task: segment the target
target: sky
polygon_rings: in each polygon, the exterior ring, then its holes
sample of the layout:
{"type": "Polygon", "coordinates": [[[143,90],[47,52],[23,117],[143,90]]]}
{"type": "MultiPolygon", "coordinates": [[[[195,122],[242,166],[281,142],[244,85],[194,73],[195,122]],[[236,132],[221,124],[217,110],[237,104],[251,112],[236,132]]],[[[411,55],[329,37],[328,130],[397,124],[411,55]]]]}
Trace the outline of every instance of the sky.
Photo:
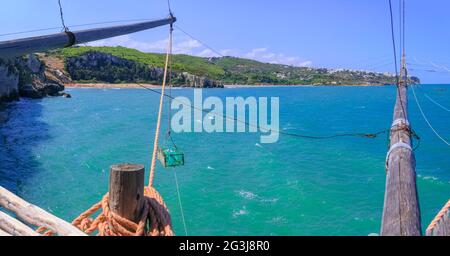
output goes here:
{"type": "MultiPolygon", "coordinates": [[[[371,70],[381,72],[394,72],[388,0],[171,0],[172,11],[178,19],[177,26],[196,38],[189,37],[176,28],[174,34],[174,52],[208,57],[217,55],[202,44],[205,43],[220,54],[254,59],[265,62],[301,66],[371,70]]],[[[450,0],[406,0],[406,52],[411,75],[418,75],[424,83],[450,83],[450,14],[450,0]]],[[[160,19],[168,16],[167,0],[62,0],[66,24],[70,27],[75,25],[118,20],[147,19],[160,19]]],[[[6,33],[61,26],[57,0],[2,0],[0,11],[0,41],[18,38],[60,32],[56,29],[17,35],[1,36],[6,33]]],[[[90,45],[120,45],[148,52],[164,52],[168,35],[168,26],[124,36],[95,42],[90,45]]],[[[392,0],[394,5],[395,27],[397,37],[399,29],[398,19],[399,15],[398,0],[392,0]]],[[[112,25],[108,24],[73,28],[73,30],[112,25]]]]}

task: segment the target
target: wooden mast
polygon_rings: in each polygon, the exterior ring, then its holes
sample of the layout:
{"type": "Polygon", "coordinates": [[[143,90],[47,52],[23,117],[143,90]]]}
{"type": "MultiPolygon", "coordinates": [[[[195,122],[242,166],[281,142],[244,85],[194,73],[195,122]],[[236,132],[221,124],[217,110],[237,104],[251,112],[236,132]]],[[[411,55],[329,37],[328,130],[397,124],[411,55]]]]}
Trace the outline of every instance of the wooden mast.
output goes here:
{"type": "Polygon", "coordinates": [[[175,17],[170,16],[169,18],[126,25],[117,26],[69,32],[64,32],[50,35],[33,37],[8,41],[0,42],[0,58],[12,58],[26,54],[45,51],[59,48],[68,47],[77,44],[90,42],[94,41],[133,33],[173,23],[177,20],[175,17]]]}
{"type": "Polygon", "coordinates": [[[420,213],[416,183],[415,158],[412,147],[411,132],[411,127],[409,123],[407,108],[408,104],[407,89],[407,74],[405,53],[403,50],[401,69],[394,112],[393,121],[390,133],[390,147],[386,159],[386,169],[387,173],[383,214],[382,220],[381,235],[400,236],[418,236],[422,234],[421,227],[420,213]]]}

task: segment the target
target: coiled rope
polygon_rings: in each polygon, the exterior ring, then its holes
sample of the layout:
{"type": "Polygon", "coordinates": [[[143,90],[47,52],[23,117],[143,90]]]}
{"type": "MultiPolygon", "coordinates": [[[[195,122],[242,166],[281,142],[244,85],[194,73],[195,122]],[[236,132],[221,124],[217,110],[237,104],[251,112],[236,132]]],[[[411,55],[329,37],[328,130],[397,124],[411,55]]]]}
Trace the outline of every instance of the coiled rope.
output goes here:
{"type": "Polygon", "coordinates": [[[112,212],[109,207],[109,194],[107,193],[102,200],[83,213],[71,223],[87,234],[91,234],[98,229],[98,236],[173,236],[174,234],[172,228],[171,218],[168,209],[159,193],[152,187],[145,187],[144,192],[145,200],[140,219],[138,223],[133,222],[118,215],[112,212]],[[90,217],[102,208],[102,212],[94,219],[90,217]],[[149,228],[145,228],[147,223],[149,223],[149,228]]]}

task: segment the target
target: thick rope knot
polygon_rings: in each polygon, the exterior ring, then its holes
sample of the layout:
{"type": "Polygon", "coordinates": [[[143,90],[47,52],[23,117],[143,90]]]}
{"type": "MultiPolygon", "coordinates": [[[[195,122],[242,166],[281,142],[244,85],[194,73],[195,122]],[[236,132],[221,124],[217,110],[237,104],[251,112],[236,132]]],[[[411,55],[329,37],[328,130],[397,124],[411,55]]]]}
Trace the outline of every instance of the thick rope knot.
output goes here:
{"type": "MultiPolygon", "coordinates": [[[[109,204],[109,194],[104,195],[101,201],[95,204],[90,208],[75,219],[72,224],[87,234],[91,234],[98,230],[98,236],[173,236],[174,234],[172,228],[171,218],[168,209],[159,193],[152,187],[144,187],[144,203],[139,220],[140,221],[136,223],[120,216],[111,211],[109,204]],[[101,209],[101,211],[94,219],[92,216],[101,209]]],[[[41,233],[45,231],[44,235],[52,235],[51,231],[46,231],[44,227],[39,229],[41,233]]]]}

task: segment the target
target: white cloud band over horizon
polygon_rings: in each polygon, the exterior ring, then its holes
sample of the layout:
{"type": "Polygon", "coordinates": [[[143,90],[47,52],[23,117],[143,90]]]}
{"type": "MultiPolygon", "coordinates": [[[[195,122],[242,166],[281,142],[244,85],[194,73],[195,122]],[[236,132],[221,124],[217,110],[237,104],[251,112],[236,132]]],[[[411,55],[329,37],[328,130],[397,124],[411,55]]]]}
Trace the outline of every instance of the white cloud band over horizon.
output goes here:
{"type": "MultiPolygon", "coordinates": [[[[303,59],[299,57],[286,55],[282,53],[276,53],[271,51],[266,47],[250,49],[252,50],[245,52],[233,49],[223,49],[218,51],[221,55],[237,57],[250,59],[266,63],[279,64],[301,67],[309,67],[312,65],[312,61],[303,59]]],[[[151,42],[144,42],[133,39],[130,35],[127,35],[101,40],[89,43],[86,45],[93,46],[121,46],[138,50],[144,52],[162,53],[166,52],[168,41],[168,39],[164,39],[151,42]]],[[[212,50],[205,47],[197,40],[182,36],[176,38],[180,38],[173,43],[173,54],[184,54],[202,57],[218,57],[219,55],[212,50]]]]}

